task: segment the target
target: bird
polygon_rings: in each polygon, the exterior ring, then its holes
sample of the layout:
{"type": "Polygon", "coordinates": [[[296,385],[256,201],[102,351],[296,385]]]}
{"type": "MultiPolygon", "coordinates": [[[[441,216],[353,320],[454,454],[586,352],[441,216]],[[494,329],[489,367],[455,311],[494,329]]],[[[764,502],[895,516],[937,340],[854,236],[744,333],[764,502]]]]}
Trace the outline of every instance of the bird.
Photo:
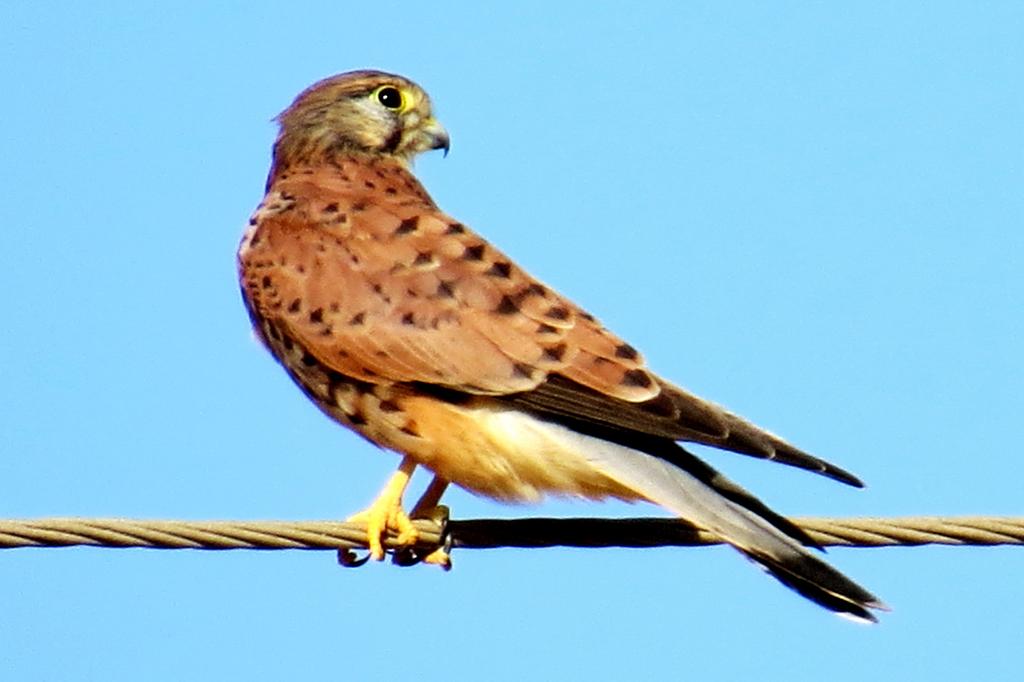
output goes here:
{"type": "MultiPolygon", "coordinates": [[[[264,196],[249,220],[237,254],[240,288],[255,334],[310,400],[329,417],[377,446],[401,454],[401,463],[373,504],[350,519],[366,522],[369,557],[383,559],[382,535],[393,530],[399,544],[414,545],[417,532],[410,519],[430,512],[451,483],[477,495],[509,503],[535,503],[549,496],[650,502],[713,533],[789,588],[831,611],[854,620],[877,622],[873,611],[888,609],[880,599],[818,557],[820,548],[806,532],[683,447],[695,443],[800,467],[855,487],[864,487],[855,475],[803,451],[741,417],[666,380],[650,369],[640,352],[602,325],[598,319],[531,275],[469,227],[441,211],[411,171],[413,158],[425,151],[450,149],[449,134],[434,115],[430,97],[405,76],[363,69],[329,77],[307,88],[280,114],[264,196]],[[403,495],[417,466],[434,475],[412,512],[405,512],[403,495]]],[[[427,561],[448,566],[448,556],[439,549],[427,561]]]]}

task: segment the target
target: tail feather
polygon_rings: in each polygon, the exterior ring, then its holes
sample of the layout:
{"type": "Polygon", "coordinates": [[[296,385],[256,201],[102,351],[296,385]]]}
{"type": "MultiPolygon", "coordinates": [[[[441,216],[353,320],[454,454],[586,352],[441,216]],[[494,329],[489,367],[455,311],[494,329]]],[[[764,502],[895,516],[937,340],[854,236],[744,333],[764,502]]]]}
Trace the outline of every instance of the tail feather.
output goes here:
{"type": "Polygon", "coordinates": [[[661,458],[682,469],[727,499],[757,515],[786,535],[803,545],[824,551],[822,547],[805,531],[788,519],[774,511],[744,488],[726,477],[705,462],[675,443],[671,442],[661,444],[659,451],[649,453],[661,458]]]}
{"type": "Polygon", "coordinates": [[[654,503],[713,532],[767,571],[783,584],[810,600],[838,614],[866,622],[877,621],[868,609],[887,609],[882,601],[810,552],[804,545],[816,546],[807,534],[789,521],[771,510],[751,494],[675,444],[670,463],[663,452],[649,453],[566,429],[573,437],[586,441],[578,448],[596,469],[654,503]]]}
{"type": "Polygon", "coordinates": [[[823,561],[812,555],[792,556],[781,559],[741,548],[737,548],[752,561],[758,564],[781,583],[813,602],[840,615],[860,622],[874,623],[878,620],[868,609],[888,610],[887,606],[872,594],[823,561]]]}

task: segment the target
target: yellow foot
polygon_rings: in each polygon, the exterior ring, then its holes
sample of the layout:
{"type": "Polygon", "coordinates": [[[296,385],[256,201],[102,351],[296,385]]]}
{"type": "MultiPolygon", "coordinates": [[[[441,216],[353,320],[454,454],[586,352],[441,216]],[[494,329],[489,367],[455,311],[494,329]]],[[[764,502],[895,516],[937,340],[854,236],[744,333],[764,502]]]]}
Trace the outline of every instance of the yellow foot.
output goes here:
{"type": "MultiPolygon", "coordinates": [[[[436,475],[411,512],[411,516],[415,518],[428,518],[438,523],[444,528],[447,524],[449,512],[447,507],[439,505],[440,499],[450,482],[436,475]]],[[[452,569],[452,561],[446,547],[439,547],[423,558],[422,563],[437,565],[447,572],[452,569]]]]}
{"type": "Polygon", "coordinates": [[[424,556],[416,556],[419,562],[440,566],[443,570],[448,571],[452,569],[452,562],[448,550],[451,546],[447,543],[450,539],[445,530],[449,516],[449,511],[448,507],[436,504],[447,485],[446,481],[435,478],[428,490],[416,505],[412,513],[415,518],[428,519],[440,525],[442,529],[442,545],[424,556]]]}
{"type": "Polygon", "coordinates": [[[448,571],[452,569],[452,562],[449,553],[442,548],[438,548],[423,558],[422,562],[426,564],[431,564],[440,566],[443,570],[448,571]]]}
{"type": "Polygon", "coordinates": [[[407,546],[395,551],[392,560],[398,566],[410,566],[422,563],[437,565],[446,571],[451,569],[452,563],[448,551],[450,547],[450,539],[446,534],[445,529],[448,519],[448,508],[444,506],[438,506],[428,509],[423,509],[419,504],[412,514],[418,519],[424,519],[432,521],[440,526],[442,530],[442,545],[431,550],[424,547],[407,546]]]}
{"type": "Polygon", "coordinates": [[[367,529],[367,542],[371,558],[378,561],[383,559],[385,554],[382,541],[382,537],[390,530],[396,531],[398,535],[396,542],[401,545],[414,545],[418,538],[418,534],[409,517],[400,506],[400,500],[394,501],[384,500],[382,496],[367,509],[348,518],[347,522],[360,523],[366,523],[367,529]]]}
{"type": "Polygon", "coordinates": [[[367,541],[371,559],[382,560],[385,554],[382,541],[382,536],[390,530],[398,532],[396,542],[401,545],[412,546],[417,542],[418,534],[409,517],[402,508],[402,495],[416,465],[410,458],[406,458],[388,482],[376,500],[365,510],[349,517],[348,522],[367,523],[367,541]]]}

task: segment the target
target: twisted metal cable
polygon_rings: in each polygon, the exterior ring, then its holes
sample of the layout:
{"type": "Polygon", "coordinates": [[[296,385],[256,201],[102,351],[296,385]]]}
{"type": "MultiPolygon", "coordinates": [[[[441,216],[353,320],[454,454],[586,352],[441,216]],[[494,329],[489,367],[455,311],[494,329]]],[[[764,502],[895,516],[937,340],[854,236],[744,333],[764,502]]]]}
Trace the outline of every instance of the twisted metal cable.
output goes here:
{"type": "MultiPolygon", "coordinates": [[[[366,548],[365,524],[328,521],[187,521],[84,518],[45,518],[21,520],[0,520],[0,548],[85,546],[117,548],[136,547],[167,549],[294,549],[317,550],[366,548]]],[[[721,543],[716,536],[678,519],[643,518],[621,519],[555,519],[551,518],[455,520],[440,518],[415,520],[420,537],[416,547],[419,556],[439,547],[483,549],[505,547],[639,547],[708,545],[721,543]]],[[[793,520],[822,546],[860,547],[942,545],[1024,545],[1024,517],[969,517],[835,518],[799,518],[793,520]]],[[[390,549],[399,549],[390,536],[383,543],[390,549]]]]}

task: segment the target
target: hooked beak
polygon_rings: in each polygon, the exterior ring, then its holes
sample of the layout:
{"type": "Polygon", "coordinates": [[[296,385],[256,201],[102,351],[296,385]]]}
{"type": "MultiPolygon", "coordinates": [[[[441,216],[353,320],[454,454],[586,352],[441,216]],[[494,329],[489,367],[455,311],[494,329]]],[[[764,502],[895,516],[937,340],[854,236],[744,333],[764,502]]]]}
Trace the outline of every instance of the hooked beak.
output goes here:
{"type": "Polygon", "coordinates": [[[423,123],[425,124],[421,128],[421,132],[426,139],[428,149],[443,149],[445,158],[450,150],[450,141],[448,133],[442,125],[432,117],[423,123]]]}

